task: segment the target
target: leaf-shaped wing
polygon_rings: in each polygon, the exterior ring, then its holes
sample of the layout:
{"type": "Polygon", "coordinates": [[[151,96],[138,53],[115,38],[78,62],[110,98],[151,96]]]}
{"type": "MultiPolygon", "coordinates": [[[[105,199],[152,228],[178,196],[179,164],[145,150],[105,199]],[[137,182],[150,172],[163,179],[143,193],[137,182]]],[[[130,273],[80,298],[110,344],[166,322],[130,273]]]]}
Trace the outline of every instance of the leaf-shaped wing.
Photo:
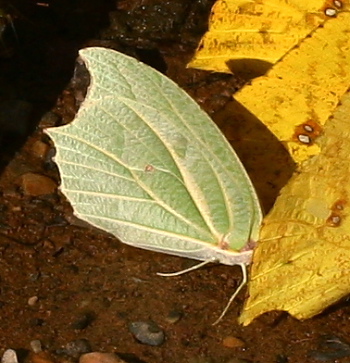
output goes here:
{"type": "Polygon", "coordinates": [[[221,262],[230,264],[249,260],[251,252],[239,254],[251,239],[256,240],[261,220],[261,214],[258,200],[252,185],[240,161],[217,127],[190,97],[170,80],[156,71],[132,58],[112,50],[100,48],[89,48],[79,51],[91,74],[91,84],[86,98],[74,121],[68,125],[46,131],[54,140],[57,150],[56,160],[62,177],[62,190],[71,203],[77,216],[86,221],[119,237],[123,242],[139,247],[202,260],[206,260],[216,256],[221,262]],[[239,260],[225,261],[226,249],[239,260]]]}

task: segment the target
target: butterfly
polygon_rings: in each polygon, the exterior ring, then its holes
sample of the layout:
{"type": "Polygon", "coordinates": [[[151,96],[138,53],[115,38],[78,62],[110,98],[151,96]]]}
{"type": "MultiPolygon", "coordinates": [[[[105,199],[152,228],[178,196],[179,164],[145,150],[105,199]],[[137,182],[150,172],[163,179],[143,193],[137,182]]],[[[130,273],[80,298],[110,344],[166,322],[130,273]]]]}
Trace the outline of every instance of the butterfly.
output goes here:
{"type": "Polygon", "coordinates": [[[57,152],[55,159],[62,179],[61,190],[70,202],[77,217],[116,236],[123,242],[131,246],[208,262],[217,262],[228,265],[240,265],[244,272],[244,280],[236,294],[246,281],[245,267],[251,260],[252,250],[257,240],[262,218],[262,211],[254,188],[244,168],[236,154],[218,128],[190,97],[173,82],[155,70],[124,54],[108,49],[93,47],[80,50],[80,56],[86,64],[91,76],[91,83],[84,101],[75,119],[69,125],[45,130],[54,142],[57,152]]]}

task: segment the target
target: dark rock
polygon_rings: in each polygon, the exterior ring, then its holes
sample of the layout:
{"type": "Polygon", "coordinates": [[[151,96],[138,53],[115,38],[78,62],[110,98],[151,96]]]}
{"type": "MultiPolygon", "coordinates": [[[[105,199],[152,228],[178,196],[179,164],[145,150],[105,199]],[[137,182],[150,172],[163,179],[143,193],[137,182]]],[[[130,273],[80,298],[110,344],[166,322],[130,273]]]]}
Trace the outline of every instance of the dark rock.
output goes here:
{"type": "Polygon", "coordinates": [[[323,336],[320,341],[319,345],[319,349],[317,350],[310,351],[308,355],[314,360],[326,362],[327,361],[334,361],[346,357],[350,356],[350,344],[344,341],[340,338],[334,335],[329,336],[323,336]]]}
{"type": "Polygon", "coordinates": [[[160,346],[165,341],[165,336],[164,332],[155,322],[151,321],[145,322],[140,321],[138,322],[133,322],[129,324],[129,330],[138,341],[143,344],[154,346],[160,346]]]}
{"type": "Polygon", "coordinates": [[[86,328],[94,321],[96,317],[94,313],[92,312],[85,312],[81,314],[77,317],[77,319],[72,323],[71,327],[74,329],[78,330],[82,330],[86,328]]]}

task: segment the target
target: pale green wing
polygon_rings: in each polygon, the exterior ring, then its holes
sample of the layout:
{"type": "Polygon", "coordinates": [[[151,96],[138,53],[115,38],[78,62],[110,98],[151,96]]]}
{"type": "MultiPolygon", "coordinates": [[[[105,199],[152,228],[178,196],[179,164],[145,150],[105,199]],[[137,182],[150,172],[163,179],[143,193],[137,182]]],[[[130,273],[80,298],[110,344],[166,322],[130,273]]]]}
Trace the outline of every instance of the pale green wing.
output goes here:
{"type": "Polygon", "coordinates": [[[56,161],[60,170],[62,181],[61,189],[71,203],[78,217],[117,236],[123,242],[138,247],[201,260],[206,260],[216,256],[222,263],[233,264],[249,260],[249,253],[240,251],[249,249],[248,242],[257,240],[262,216],[257,196],[247,174],[237,156],[217,127],[190,97],[173,82],[158,72],[132,58],[112,50],[101,48],[88,48],[80,51],[80,55],[86,64],[91,76],[91,84],[86,98],[73,122],[63,127],[48,129],[48,133],[53,140],[57,149],[56,161]],[[230,250],[230,258],[225,257],[230,250]]]}

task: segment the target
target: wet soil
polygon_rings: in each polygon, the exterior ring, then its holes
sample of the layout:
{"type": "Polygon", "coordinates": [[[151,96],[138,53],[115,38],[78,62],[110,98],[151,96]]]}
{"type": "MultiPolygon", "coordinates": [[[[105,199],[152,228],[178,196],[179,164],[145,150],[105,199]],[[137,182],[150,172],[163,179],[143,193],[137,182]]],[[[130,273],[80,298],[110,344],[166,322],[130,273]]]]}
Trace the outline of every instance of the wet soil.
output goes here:
{"type": "MultiPolygon", "coordinates": [[[[16,33],[15,38],[8,27],[3,36],[6,51],[0,61],[1,74],[0,113],[2,174],[0,184],[0,353],[10,347],[24,354],[30,350],[30,342],[39,339],[54,361],[76,361],[79,355],[64,348],[78,339],[87,339],[93,351],[115,352],[127,362],[230,363],[236,362],[277,363],[289,362],[298,363],[323,361],[334,362],[350,362],[350,307],[347,299],[317,317],[301,322],[283,313],[275,312],[265,314],[246,328],[236,324],[246,293],[241,293],[222,322],[217,327],[212,325],[241,279],[239,268],[214,265],[177,277],[159,277],[156,272],[178,271],[192,265],[194,261],[141,250],[124,245],[112,236],[83,224],[74,218],[70,205],[54,186],[59,186],[59,176],[51,157],[55,151],[43,128],[63,124],[72,120],[84,96],[89,80],[81,65],[74,69],[78,49],[88,45],[108,46],[132,55],[165,73],[189,92],[214,119],[230,100],[232,94],[244,83],[239,77],[185,69],[205,29],[212,1],[154,1],[134,0],[114,2],[102,1],[61,1],[38,4],[18,1],[8,11],[12,11],[16,33]],[[165,342],[159,346],[149,346],[136,341],[128,329],[130,322],[154,321],[165,333],[165,342]],[[30,172],[50,179],[40,179],[39,186],[24,182],[30,172]],[[227,344],[237,338],[238,344],[227,344]]],[[[259,179],[249,167],[249,152],[240,144],[239,128],[218,122],[248,167],[253,179],[259,179]]],[[[287,172],[262,203],[269,209],[280,187],[288,178],[287,172]]]]}

